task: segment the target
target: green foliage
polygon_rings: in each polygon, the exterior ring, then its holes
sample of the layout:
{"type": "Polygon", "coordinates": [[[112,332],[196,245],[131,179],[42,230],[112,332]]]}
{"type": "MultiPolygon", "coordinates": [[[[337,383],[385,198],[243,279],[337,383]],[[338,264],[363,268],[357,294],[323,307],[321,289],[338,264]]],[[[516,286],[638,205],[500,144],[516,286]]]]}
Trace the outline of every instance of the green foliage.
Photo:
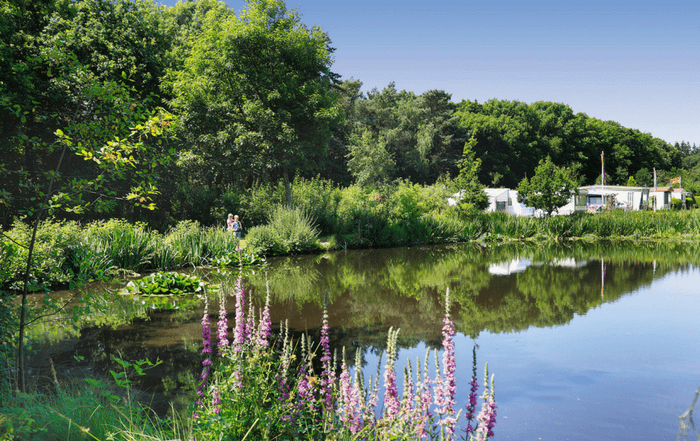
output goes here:
{"type": "Polygon", "coordinates": [[[270,254],[274,255],[306,252],[318,249],[317,241],[319,232],[312,218],[300,209],[289,209],[283,206],[277,206],[270,215],[269,222],[265,225],[256,226],[250,229],[246,238],[249,248],[260,254],[270,254]]]}
{"type": "Polygon", "coordinates": [[[238,252],[222,256],[214,260],[214,264],[219,267],[238,268],[248,269],[263,266],[267,262],[265,258],[257,255],[238,252]]]}
{"type": "Polygon", "coordinates": [[[132,362],[118,360],[121,370],[112,372],[117,382],[88,379],[84,382],[79,381],[53,382],[54,390],[39,391],[13,396],[7,388],[0,391],[0,439],[24,441],[34,440],[61,441],[72,439],[116,440],[157,439],[188,439],[191,430],[180,416],[174,414],[161,419],[136,397],[130,383],[133,375],[144,375],[144,371],[158,364],[146,359],[132,362]]]}
{"type": "Polygon", "coordinates": [[[292,189],[293,189],[294,206],[309,214],[315,221],[322,234],[332,234],[336,232],[336,227],[337,223],[335,215],[344,191],[333,184],[333,182],[316,177],[308,180],[303,178],[297,177],[294,181],[292,189]]]}
{"type": "MultiPolygon", "coordinates": [[[[0,291],[0,391],[7,390],[11,390],[13,381],[12,374],[12,368],[14,364],[16,352],[13,350],[16,346],[17,342],[17,336],[14,331],[17,327],[18,319],[13,312],[15,306],[13,300],[13,296],[1,290],[0,291]]],[[[0,421],[0,428],[3,427],[0,421]]]]}
{"type": "Polygon", "coordinates": [[[458,191],[459,195],[458,207],[463,214],[473,214],[484,210],[488,205],[488,196],[483,190],[483,186],[479,181],[478,176],[481,166],[481,159],[476,157],[473,148],[476,142],[476,138],[471,138],[466,144],[465,142],[459,174],[454,183],[458,191]]]}
{"type": "Polygon", "coordinates": [[[350,138],[348,168],[355,179],[355,183],[359,186],[384,184],[390,181],[394,174],[395,163],[391,155],[386,148],[386,142],[380,138],[376,138],[369,130],[365,130],[361,134],[355,135],[350,138]]]}
{"type": "Polygon", "coordinates": [[[190,154],[202,158],[208,169],[218,175],[210,180],[218,182],[219,190],[228,185],[250,182],[273,171],[278,176],[288,176],[296,170],[311,170],[324,158],[330,135],[330,128],[338,119],[337,95],[331,86],[337,76],[330,71],[333,50],[328,37],[319,27],[307,28],[296,11],[288,11],[283,1],[250,1],[239,14],[219,9],[211,10],[202,20],[202,30],[191,39],[191,46],[182,69],[174,73],[172,85],[184,132],[192,147],[190,154]]]}
{"type": "Polygon", "coordinates": [[[455,107],[450,94],[440,90],[429,90],[418,96],[405,90],[397,91],[393,82],[380,91],[376,89],[358,97],[352,88],[348,98],[353,104],[353,109],[345,111],[349,118],[344,127],[345,143],[347,147],[347,166],[355,178],[357,184],[376,184],[398,179],[406,179],[423,184],[435,182],[442,175],[455,175],[465,139],[454,114],[455,107]]]}
{"type": "Polygon", "coordinates": [[[567,204],[576,193],[578,186],[578,181],[574,170],[564,167],[559,167],[553,164],[550,157],[545,158],[547,159],[542,160],[535,170],[535,174],[531,179],[525,178],[522,180],[517,189],[518,193],[518,201],[530,207],[543,210],[548,217],[561,207],[567,204]]]}
{"type": "MultiPolygon", "coordinates": [[[[30,290],[39,291],[58,286],[66,286],[86,269],[99,270],[106,270],[108,265],[99,265],[91,264],[85,254],[80,252],[79,241],[79,229],[76,223],[49,220],[41,224],[37,232],[34,253],[34,260],[36,264],[32,266],[29,277],[30,290]]],[[[3,268],[0,272],[0,289],[20,291],[29,252],[27,246],[30,242],[32,231],[28,225],[20,221],[16,221],[10,230],[4,232],[0,238],[0,262],[3,268]]]]}
{"type": "Polygon", "coordinates": [[[527,104],[521,102],[494,99],[481,104],[477,102],[463,101],[457,105],[457,114],[468,138],[476,139],[474,150],[483,163],[479,179],[494,186],[515,187],[524,176],[532,176],[539,161],[548,156],[559,167],[576,167],[582,176],[583,182],[592,183],[600,173],[600,153],[605,151],[605,167],[608,184],[625,185],[628,176],[634,176],[639,185],[651,186],[649,169],[670,169],[680,166],[681,156],[679,149],[659,139],[632,129],[628,129],[613,121],[601,121],[581,113],[575,114],[569,106],[560,103],[538,102],[527,104]]]}
{"type": "MultiPolygon", "coordinates": [[[[276,185],[268,183],[260,183],[253,185],[249,190],[241,190],[241,199],[239,207],[229,207],[222,210],[222,213],[235,211],[240,208],[239,214],[246,228],[266,223],[270,215],[278,205],[283,203],[285,199],[284,192],[284,188],[281,182],[276,185]]],[[[222,216],[220,221],[224,222],[225,216],[222,216]]]]}
{"type": "Polygon", "coordinates": [[[197,277],[179,273],[154,273],[144,278],[130,281],[120,293],[124,294],[155,295],[179,295],[198,292],[206,288],[206,283],[197,277]]]}
{"type": "Polygon", "coordinates": [[[159,249],[159,245],[162,240],[159,234],[149,229],[142,223],[131,224],[124,220],[112,219],[106,222],[98,222],[89,224],[86,229],[85,235],[90,247],[104,251],[112,264],[118,268],[136,271],[141,271],[153,269],[152,261],[159,249]]]}

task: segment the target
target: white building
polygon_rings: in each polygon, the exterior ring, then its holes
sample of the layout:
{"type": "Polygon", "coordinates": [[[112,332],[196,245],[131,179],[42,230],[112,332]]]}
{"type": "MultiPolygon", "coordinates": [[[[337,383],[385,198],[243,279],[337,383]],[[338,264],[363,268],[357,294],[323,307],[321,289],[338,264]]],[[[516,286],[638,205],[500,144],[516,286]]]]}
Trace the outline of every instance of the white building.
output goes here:
{"type": "Polygon", "coordinates": [[[646,187],[634,187],[606,185],[583,186],[581,189],[587,191],[586,200],[586,205],[588,210],[596,210],[604,206],[608,206],[613,198],[615,202],[615,208],[621,208],[627,210],[643,210],[650,206],[650,197],[654,194],[649,190],[653,190],[646,187]]]}
{"type": "Polygon", "coordinates": [[[537,214],[535,209],[519,202],[517,198],[518,194],[517,191],[505,188],[488,188],[483,190],[489,196],[489,205],[486,210],[488,212],[505,212],[512,215],[529,217],[536,216],[537,214]]]}

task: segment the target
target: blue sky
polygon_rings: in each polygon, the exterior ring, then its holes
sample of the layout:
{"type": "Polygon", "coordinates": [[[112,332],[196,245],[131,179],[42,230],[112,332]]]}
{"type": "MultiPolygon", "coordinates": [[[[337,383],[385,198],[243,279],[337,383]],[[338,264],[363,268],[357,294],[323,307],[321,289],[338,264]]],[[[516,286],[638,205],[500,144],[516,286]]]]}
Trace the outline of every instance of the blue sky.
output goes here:
{"type": "MultiPolygon", "coordinates": [[[[323,0],[287,0],[287,6],[300,12],[306,26],[318,25],[328,33],[336,49],[333,70],[345,79],[354,78],[363,81],[363,91],[385,88],[393,80],[397,88],[420,94],[433,88],[449,92],[456,103],[465,98],[482,102],[492,98],[526,102],[549,101],[564,103],[594,118],[617,121],[624,126],[648,133],[672,143],[686,141],[700,145],[700,0],[617,1],[613,0],[580,2],[535,0],[528,2],[504,0],[478,1],[473,0],[421,2],[410,0],[357,0],[342,2],[323,0]]],[[[229,8],[239,12],[246,4],[243,0],[228,0],[229,8]]],[[[177,0],[160,0],[164,5],[174,5],[177,0]]]]}

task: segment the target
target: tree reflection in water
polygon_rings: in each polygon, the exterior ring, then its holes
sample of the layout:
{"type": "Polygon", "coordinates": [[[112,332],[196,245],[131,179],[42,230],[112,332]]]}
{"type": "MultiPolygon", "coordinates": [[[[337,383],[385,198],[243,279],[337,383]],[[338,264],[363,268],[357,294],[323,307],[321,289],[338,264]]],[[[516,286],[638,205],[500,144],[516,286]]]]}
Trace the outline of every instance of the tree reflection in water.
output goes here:
{"type": "MultiPolygon", "coordinates": [[[[328,290],[331,346],[338,349],[345,346],[348,361],[355,360],[355,352],[359,350],[362,366],[367,365],[366,355],[375,355],[386,349],[386,335],[390,327],[402,329],[397,344],[398,348],[441,348],[441,319],[444,309],[442,295],[448,287],[451,293],[456,332],[474,337],[485,331],[492,333],[517,333],[532,327],[544,328],[565,325],[574,318],[641,288],[671,272],[688,270],[700,261],[700,246],[697,242],[683,243],[640,242],[629,243],[578,242],[561,244],[450,245],[353,251],[269,259],[268,278],[272,292],[271,313],[273,322],[289,320],[290,329],[298,333],[306,332],[319,341],[324,292],[328,290]],[[495,265],[509,270],[493,275],[495,265]]],[[[109,354],[121,352],[125,359],[160,359],[165,361],[144,389],[162,392],[193,389],[198,363],[199,322],[204,304],[196,297],[151,305],[147,299],[108,297],[108,308],[93,309],[78,326],[82,329],[79,336],[65,320],[55,319],[35,328],[34,338],[47,343],[33,361],[33,367],[40,378],[50,356],[67,371],[76,367],[73,357],[76,351],[93,362],[92,372],[105,373],[111,368],[109,354]]],[[[247,275],[244,282],[248,296],[258,309],[263,305],[266,291],[264,271],[247,275]]],[[[209,269],[196,269],[197,274],[216,284],[236,276],[236,272],[220,272],[209,269]]]]}

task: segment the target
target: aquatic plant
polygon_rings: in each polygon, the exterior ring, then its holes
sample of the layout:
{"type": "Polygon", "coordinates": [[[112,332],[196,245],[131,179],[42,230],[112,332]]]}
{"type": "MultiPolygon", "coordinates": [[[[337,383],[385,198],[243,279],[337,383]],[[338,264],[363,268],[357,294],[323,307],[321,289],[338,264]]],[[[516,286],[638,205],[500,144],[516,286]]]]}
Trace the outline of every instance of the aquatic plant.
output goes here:
{"type": "Polygon", "coordinates": [[[179,295],[187,293],[193,293],[201,291],[206,287],[206,282],[195,276],[178,273],[154,273],[146,277],[131,281],[126,286],[120,293],[125,294],[154,295],[179,295]]]}
{"type": "Polygon", "coordinates": [[[260,267],[264,265],[266,261],[265,257],[252,253],[233,252],[214,258],[212,262],[215,266],[226,268],[236,267],[235,268],[241,267],[246,268],[260,267]]]}

